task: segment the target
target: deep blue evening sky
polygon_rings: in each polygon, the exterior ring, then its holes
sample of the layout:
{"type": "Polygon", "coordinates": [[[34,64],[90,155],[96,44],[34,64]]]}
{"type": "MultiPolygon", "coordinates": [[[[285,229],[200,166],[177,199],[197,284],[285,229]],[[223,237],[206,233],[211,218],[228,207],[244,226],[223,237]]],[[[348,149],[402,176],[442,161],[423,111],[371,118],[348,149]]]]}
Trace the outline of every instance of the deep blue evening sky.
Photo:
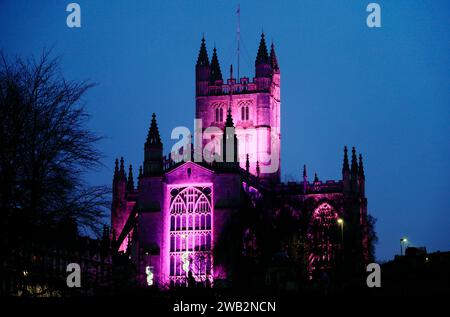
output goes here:
{"type": "MultiPolygon", "coordinates": [[[[344,145],[355,145],[364,157],[369,212],[378,219],[377,228],[379,239],[376,253],[379,260],[389,259],[399,252],[399,239],[405,235],[414,245],[427,247],[430,251],[450,249],[449,157],[450,115],[450,1],[416,0],[376,1],[382,6],[382,29],[369,29],[366,25],[366,6],[370,1],[345,0],[269,1],[241,1],[241,28],[243,44],[241,59],[241,75],[254,76],[253,66],[261,31],[265,31],[268,41],[274,39],[281,69],[282,91],[282,173],[286,179],[299,179],[302,165],[307,164],[310,176],[316,171],[322,180],[340,178],[344,145]]],[[[76,80],[89,79],[99,84],[84,97],[92,117],[90,127],[108,138],[101,143],[106,168],[90,176],[90,183],[110,185],[115,157],[122,156],[137,167],[143,160],[143,147],[152,113],[156,111],[166,153],[174,143],[170,138],[171,128],[181,125],[192,128],[194,115],[194,67],[203,31],[211,57],[214,42],[217,46],[223,74],[228,74],[229,63],[235,63],[236,1],[78,1],[82,11],[82,28],[74,29],[67,28],[65,7],[70,1],[0,1],[0,47],[7,55],[38,56],[44,47],[53,47],[53,53],[62,57],[61,69],[67,78],[76,80]]]]}

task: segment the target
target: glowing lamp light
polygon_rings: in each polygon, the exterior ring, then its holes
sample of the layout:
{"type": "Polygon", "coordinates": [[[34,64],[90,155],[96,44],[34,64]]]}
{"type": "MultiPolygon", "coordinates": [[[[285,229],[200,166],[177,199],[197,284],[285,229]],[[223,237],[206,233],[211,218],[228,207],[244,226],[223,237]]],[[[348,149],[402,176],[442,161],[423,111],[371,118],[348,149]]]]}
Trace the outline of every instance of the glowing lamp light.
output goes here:
{"type": "Polygon", "coordinates": [[[185,272],[187,273],[189,270],[189,265],[188,256],[189,256],[188,252],[184,252],[181,257],[183,263],[182,267],[185,272]]]}
{"type": "Polygon", "coordinates": [[[341,243],[343,246],[344,240],[344,231],[343,233],[344,229],[343,231],[344,220],[342,218],[338,218],[337,220],[338,226],[339,224],[341,231],[340,229],[341,233],[341,243]]]}
{"type": "Polygon", "coordinates": [[[406,237],[404,237],[400,239],[400,250],[401,248],[400,252],[401,250],[400,254],[402,257],[403,253],[402,249],[403,247],[403,245],[404,243],[406,247],[406,244],[408,241],[406,237]]]}
{"type": "Polygon", "coordinates": [[[149,266],[147,266],[146,269],[146,273],[147,277],[146,278],[147,284],[148,286],[152,286],[154,283],[153,278],[154,280],[153,267],[149,266]]]}

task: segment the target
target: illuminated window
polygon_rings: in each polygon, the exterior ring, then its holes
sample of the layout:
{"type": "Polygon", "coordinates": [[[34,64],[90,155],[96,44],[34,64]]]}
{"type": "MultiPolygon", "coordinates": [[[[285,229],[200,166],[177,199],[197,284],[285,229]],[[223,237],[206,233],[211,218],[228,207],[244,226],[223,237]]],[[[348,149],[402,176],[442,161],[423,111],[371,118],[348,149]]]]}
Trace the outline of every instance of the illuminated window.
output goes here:
{"type": "Polygon", "coordinates": [[[327,203],[323,203],[314,210],[308,230],[308,247],[309,251],[308,262],[308,270],[311,279],[314,274],[319,274],[322,272],[330,270],[336,257],[336,252],[339,247],[339,227],[337,223],[338,215],[331,205],[327,203]]]}
{"type": "Polygon", "coordinates": [[[153,267],[151,266],[147,266],[146,269],[146,278],[147,284],[148,286],[152,286],[154,284],[154,280],[153,267]]]}
{"type": "Polygon", "coordinates": [[[207,279],[212,280],[212,258],[212,244],[211,233],[212,226],[211,187],[184,187],[182,188],[173,188],[170,192],[171,199],[170,216],[171,220],[170,233],[170,277],[171,285],[185,286],[187,282],[187,277],[190,270],[194,278],[198,282],[204,283],[207,279]]]}

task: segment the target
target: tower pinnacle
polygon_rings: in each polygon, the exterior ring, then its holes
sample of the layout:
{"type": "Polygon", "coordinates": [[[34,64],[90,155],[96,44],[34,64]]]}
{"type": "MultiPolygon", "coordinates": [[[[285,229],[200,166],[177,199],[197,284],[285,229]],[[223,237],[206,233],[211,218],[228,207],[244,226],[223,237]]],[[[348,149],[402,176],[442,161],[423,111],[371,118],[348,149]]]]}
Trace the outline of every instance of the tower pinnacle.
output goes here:
{"type": "Polygon", "coordinates": [[[229,107],[227,111],[227,116],[225,124],[225,127],[234,128],[233,117],[232,119],[231,111],[231,107],[229,107]]]}
{"type": "Polygon", "coordinates": [[[344,155],[342,171],[343,186],[344,192],[349,192],[351,188],[350,179],[350,170],[348,156],[348,150],[346,145],[344,148],[344,155]]]}
{"type": "Polygon", "coordinates": [[[208,85],[210,81],[210,75],[211,69],[204,36],[202,36],[201,44],[195,69],[196,79],[196,95],[203,95],[207,94],[208,90],[208,85]]]}
{"type": "Polygon", "coordinates": [[[359,154],[359,164],[358,175],[363,178],[365,178],[364,169],[363,163],[362,154],[359,154]]]}
{"type": "Polygon", "coordinates": [[[114,180],[117,180],[119,175],[119,171],[118,160],[116,157],[115,163],[114,176],[114,180]]]}
{"type": "Polygon", "coordinates": [[[121,157],[120,162],[119,178],[122,180],[125,180],[126,179],[126,175],[124,167],[124,161],[123,157],[121,157]]]}
{"type": "Polygon", "coordinates": [[[257,78],[266,78],[271,77],[272,73],[271,61],[270,60],[265,40],[265,36],[263,32],[261,35],[261,39],[260,41],[256,59],[255,62],[255,74],[257,78]]]}
{"type": "Polygon", "coordinates": [[[249,154],[246,154],[246,172],[249,173],[250,171],[250,165],[249,158],[249,154]]]}
{"type": "Polygon", "coordinates": [[[152,115],[152,117],[151,124],[149,129],[146,142],[146,146],[151,145],[162,146],[159,131],[156,120],[156,116],[154,112],[152,115]]]}
{"type": "Polygon", "coordinates": [[[345,173],[343,172],[347,172],[351,169],[349,167],[348,154],[348,150],[346,145],[344,148],[344,156],[342,172],[345,173]]]}
{"type": "Polygon", "coordinates": [[[216,47],[214,47],[211,62],[211,66],[210,81],[211,83],[215,83],[217,81],[221,81],[223,80],[221,71],[220,66],[219,60],[218,59],[216,47]]]}
{"type": "Polygon", "coordinates": [[[256,65],[262,63],[269,63],[269,57],[265,40],[265,36],[262,32],[256,59],[255,64],[256,65]]]}
{"type": "Polygon", "coordinates": [[[308,184],[307,177],[307,172],[306,165],[303,165],[303,193],[306,193],[307,189],[307,182],[308,184]]]}
{"type": "Polygon", "coordinates": [[[144,148],[144,176],[160,175],[163,170],[163,157],[162,153],[163,147],[160,136],[157,124],[156,117],[155,113],[153,113],[151,122],[144,148]]]}
{"type": "Polygon", "coordinates": [[[224,162],[230,162],[232,166],[239,166],[238,155],[238,144],[237,137],[235,131],[233,120],[231,113],[231,106],[227,112],[227,116],[225,124],[223,137],[222,142],[222,153],[224,162]]]}
{"type": "Polygon", "coordinates": [[[130,163],[129,168],[129,170],[127,182],[127,190],[130,192],[134,191],[134,181],[132,169],[132,165],[130,163]]]}
{"type": "Polygon", "coordinates": [[[196,65],[197,67],[202,66],[209,66],[209,60],[205,42],[205,39],[203,35],[201,42],[201,44],[200,48],[196,65]]]}
{"type": "Polygon", "coordinates": [[[352,177],[356,175],[357,175],[358,167],[357,160],[356,151],[355,147],[352,147],[352,152],[351,169],[351,173],[352,177]]]}
{"type": "Polygon", "coordinates": [[[276,54],[275,51],[274,44],[273,41],[271,45],[270,58],[271,66],[273,71],[275,72],[279,72],[279,66],[276,54]]]}

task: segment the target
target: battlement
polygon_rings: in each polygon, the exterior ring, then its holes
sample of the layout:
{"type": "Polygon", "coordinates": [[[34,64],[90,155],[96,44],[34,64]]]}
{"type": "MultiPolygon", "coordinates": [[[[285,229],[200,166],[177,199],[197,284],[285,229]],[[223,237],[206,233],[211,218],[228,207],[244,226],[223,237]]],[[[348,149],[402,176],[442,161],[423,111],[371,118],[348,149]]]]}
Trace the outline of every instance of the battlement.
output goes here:
{"type": "Polygon", "coordinates": [[[275,191],[279,193],[304,194],[313,194],[332,193],[343,192],[343,184],[342,180],[337,181],[333,180],[328,180],[324,182],[320,181],[308,182],[310,181],[302,182],[304,181],[294,182],[280,183],[275,187],[275,191]]]}
{"type": "Polygon", "coordinates": [[[279,85],[279,79],[280,71],[278,62],[275,51],[274,44],[270,45],[270,54],[267,48],[264,34],[261,34],[261,38],[255,62],[255,76],[251,82],[248,77],[240,77],[238,73],[237,80],[233,75],[233,65],[230,65],[230,70],[228,79],[224,80],[216,46],[213,50],[212,58],[209,60],[205,39],[202,38],[196,66],[196,96],[212,96],[234,94],[242,94],[258,92],[269,92],[272,84],[279,85]]]}
{"type": "Polygon", "coordinates": [[[242,77],[237,84],[235,79],[228,79],[226,84],[221,81],[217,81],[213,83],[208,85],[208,95],[212,95],[216,96],[221,95],[229,95],[230,93],[234,95],[252,93],[259,92],[257,84],[253,81],[249,81],[249,77],[242,77]]]}

